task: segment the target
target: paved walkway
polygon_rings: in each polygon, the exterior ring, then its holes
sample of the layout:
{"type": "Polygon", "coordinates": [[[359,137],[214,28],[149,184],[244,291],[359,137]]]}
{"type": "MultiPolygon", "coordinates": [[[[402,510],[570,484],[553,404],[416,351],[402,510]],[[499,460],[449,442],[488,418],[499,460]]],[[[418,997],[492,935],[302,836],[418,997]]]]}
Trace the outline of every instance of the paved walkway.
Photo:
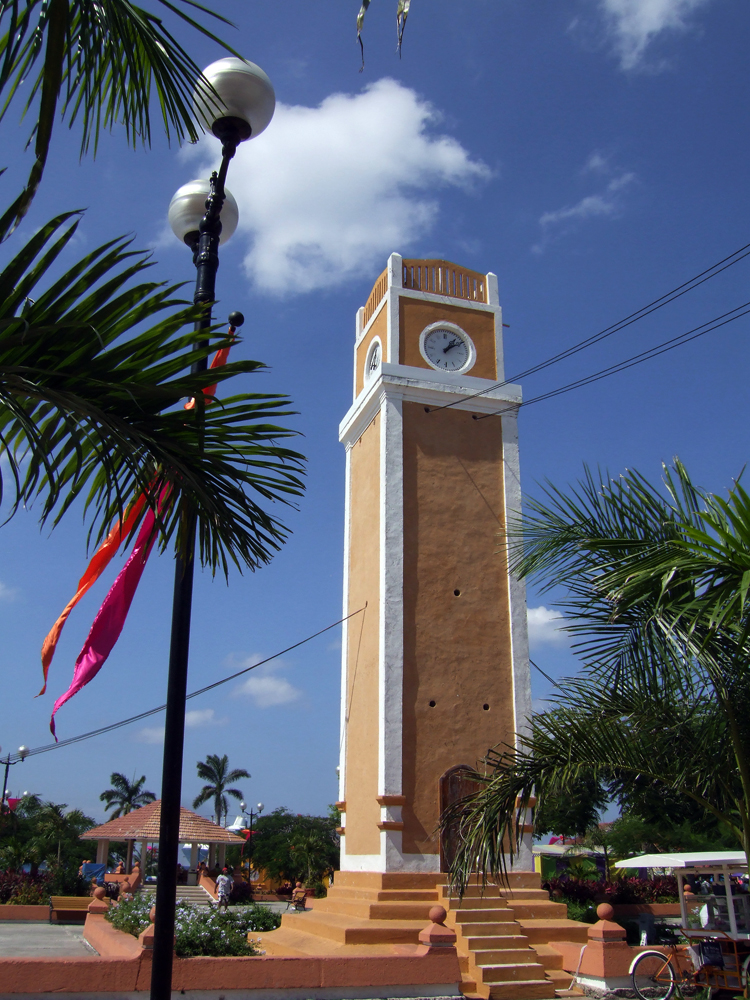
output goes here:
{"type": "Polygon", "coordinates": [[[0,957],[91,957],[97,954],[83,939],[83,925],[50,924],[41,922],[0,921],[0,957]]]}

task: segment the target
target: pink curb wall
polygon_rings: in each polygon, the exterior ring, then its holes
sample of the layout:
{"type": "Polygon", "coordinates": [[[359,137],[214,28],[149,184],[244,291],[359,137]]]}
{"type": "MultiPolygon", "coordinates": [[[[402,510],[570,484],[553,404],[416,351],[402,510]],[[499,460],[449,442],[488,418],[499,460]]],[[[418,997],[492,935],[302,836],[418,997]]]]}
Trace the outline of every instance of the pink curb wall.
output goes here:
{"type": "Polygon", "coordinates": [[[49,921],[50,913],[49,905],[44,904],[40,905],[24,905],[0,904],[0,921],[4,920],[17,921],[49,921]]]}

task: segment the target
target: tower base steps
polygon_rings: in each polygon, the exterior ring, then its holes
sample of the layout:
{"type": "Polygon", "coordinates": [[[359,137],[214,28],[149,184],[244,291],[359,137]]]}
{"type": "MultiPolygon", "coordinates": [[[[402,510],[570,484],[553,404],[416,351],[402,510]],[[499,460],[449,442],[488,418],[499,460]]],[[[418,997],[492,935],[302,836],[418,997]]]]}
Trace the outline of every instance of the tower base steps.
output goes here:
{"type": "Polygon", "coordinates": [[[446,925],[454,928],[464,996],[493,1000],[548,1000],[569,994],[573,977],[562,969],[562,954],[553,947],[556,940],[586,943],[588,925],[567,919],[565,905],[550,901],[548,893],[540,888],[541,877],[535,872],[511,872],[506,886],[489,885],[482,887],[475,878],[462,899],[450,895],[446,874],[339,872],[327,898],[307,901],[313,908],[303,913],[285,913],[279,929],[260,935],[261,945],[269,956],[386,956],[416,954],[419,932],[426,926],[430,909],[437,904],[446,907],[446,925]]]}

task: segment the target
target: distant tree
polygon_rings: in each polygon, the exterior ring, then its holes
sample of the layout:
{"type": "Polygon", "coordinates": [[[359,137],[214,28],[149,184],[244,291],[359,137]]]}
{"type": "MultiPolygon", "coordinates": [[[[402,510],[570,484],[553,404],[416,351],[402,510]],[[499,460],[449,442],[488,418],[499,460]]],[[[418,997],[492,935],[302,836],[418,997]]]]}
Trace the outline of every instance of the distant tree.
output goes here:
{"type": "Polygon", "coordinates": [[[146,779],[144,774],[136,782],[135,775],[131,782],[121,772],[113,772],[110,777],[112,787],[104,791],[100,796],[100,800],[106,803],[105,810],[113,809],[110,819],[115,819],[126,815],[133,810],[155,801],[156,797],[154,793],[142,789],[146,779]]]}
{"type": "Polygon", "coordinates": [[[336,829],[340,822],[340,814],[333,808],[326,817],[293,814],[284,808],[279,808],[257,820],[253,837],[252,856],[254,865],[260,869],[264,869],[271,879],[301,880],[309,885],[320,881],[327,872],[338,869],[339,861],[339,839],[336,829]]]}
{"type": "Polygon", "coordinates": [[[214,811],[217,824],[221,825],[222,817],[227,815],[229,805],[227,795],[230,795],[239,801],[243,799],[243,794],[240,789],[227,787],[229,783],[245,778],[250,779],[251,775],[244,769],[237,769],[229,770],[228,755],[219,756],[212,754],[208,754],[206,760],[197,762],[197,769],[198,777],[206,782],[198,796],[194,800],[193,807],[197,809],[211,798],[214,802],[214,811]]]}
{"type": "Polygon", "coordinates": [[[582,837],[593,827],[597,827],[600,816],[599,811],[606,806],[608,797],[601,781],[592,775],[583,773],[567,787],[548,787],[544,795],[540,795],[534,823],[535,835],[542,836],[549,833],[560,835],[566,838],[582,837]]]}

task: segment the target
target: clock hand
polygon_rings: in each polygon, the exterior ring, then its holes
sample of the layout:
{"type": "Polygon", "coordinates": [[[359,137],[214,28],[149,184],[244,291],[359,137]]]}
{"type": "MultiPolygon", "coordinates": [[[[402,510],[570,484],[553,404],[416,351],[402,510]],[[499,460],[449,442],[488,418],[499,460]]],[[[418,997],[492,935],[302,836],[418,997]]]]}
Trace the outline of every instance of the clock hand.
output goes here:
{"type": "Polygon", "coordinates": [[[460,345],[462,342],[460,339],[456,338],[450,342],[444,349],[443,347],[443,353],[447,353],[451,349],[455,347],[460,345]]]}

